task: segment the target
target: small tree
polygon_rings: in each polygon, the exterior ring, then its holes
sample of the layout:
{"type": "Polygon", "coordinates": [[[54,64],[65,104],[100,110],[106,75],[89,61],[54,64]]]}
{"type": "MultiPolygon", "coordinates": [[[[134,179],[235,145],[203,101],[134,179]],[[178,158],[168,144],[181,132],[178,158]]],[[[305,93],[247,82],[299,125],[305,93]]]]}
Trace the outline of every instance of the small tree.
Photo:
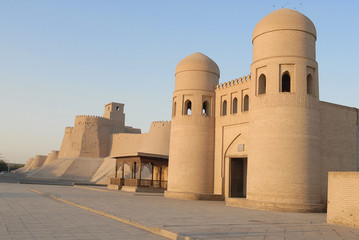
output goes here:
{"type": "Polygon", "coordinates": [[[0,160],[0,172],[3,171],[8,171],[8,167],[7,163],[6,163],[2,160],[0,160]]]}

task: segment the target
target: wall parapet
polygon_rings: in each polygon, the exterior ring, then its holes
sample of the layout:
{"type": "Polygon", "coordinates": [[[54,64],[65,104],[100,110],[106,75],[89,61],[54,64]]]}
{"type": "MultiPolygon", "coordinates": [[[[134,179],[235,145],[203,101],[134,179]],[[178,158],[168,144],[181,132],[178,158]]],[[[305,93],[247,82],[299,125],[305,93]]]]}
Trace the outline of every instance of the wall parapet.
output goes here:
{"type": "Polygon", "coordinates": [[[166,124],[171,123],[171,121],[165,120],[161,121],[154,121],[150,124],[166,124]]]}
{"type": "Polygon", "coordinates": [[[109,123],[114,121],[113,120],[99,116],[91,115],[77,115],[75,118],[75,125],[77,122],[81,122],[98,121],[100,123],[111,124],[109,123]]]}
{"type": "Polygon", "coordinates": [[[251,75],[246,75],[248,76],[245,76],[238,78],[235,79],[224,83],[218,84],[215,88],[215,90],[220,90],[230,87],[240,84],[245,83],[251,80],[251,75]]]}
{"type": "Polygon", "coordinates": [[[167,121],[168,120],[164,121],[154,121],[151,123],[151,127],[166,127],[171,126],[171,121],[167,121]]]}
{"type": "Polygon", "coordinates": [[[101,119],[105,119],[110,120],[108,119],[100,116],[92,115],[76,115],[76,118],[90,118],[101,119]]]}

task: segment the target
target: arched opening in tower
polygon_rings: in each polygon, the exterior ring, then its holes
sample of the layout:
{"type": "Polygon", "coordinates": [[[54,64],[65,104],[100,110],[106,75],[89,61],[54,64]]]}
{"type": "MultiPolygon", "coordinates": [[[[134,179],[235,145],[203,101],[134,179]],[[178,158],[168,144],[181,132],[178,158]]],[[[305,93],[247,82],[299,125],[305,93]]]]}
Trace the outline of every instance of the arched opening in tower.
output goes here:
{"type": "Polygon", "coordinates": [[[237,113],[238,109],[238,101],[236,97],[233,99],[232,113],[235,114],[237,113]]]}
{"type": "Polygon", "coordinates": [[[288,72],[285,72],[282,77],[282,92],[291,92],[291,81],[290,76],[288,72]]]}
{"type": "Polygon", "coordinates": [[[263,74],[261,74],[259,78],[258,85],[258,94],[265,94],[266,92],[266,76],[263,74]]]}
{"type": "Polygon", "coordinates": [[[176,116],[176,102],[174,102],[173,107],[173,116],[176,116]]]}
{"type": "Polygon", "coordinates": [[[243,111],[248,111],[249,109],[249,96],[247,95],[245,95],[243,102],[243,111]]]}
{"type": "Polygon", "coordinates": [[[313,90],[314,86],[313,88],[313,79],[311,74],[308,74],[307,79],[307,94],[313,94],[314,91],[313,90]]]}
{"type": "Polygon", "coordinates": [[[185,103],[185,109],[184,114],[187,115],[191,115],[191,101],[189,100],[188,99],[185,103]]]}
{"type": "Polygon", "coordinates": [[[209,115],[208,108],[208,102],[206,101],[203,102],[202,115],[207,116],[209,115]]]}
{"type": "Polygon", "coordinates": [[[227,102],[228,101],[224,100],[222,106],[222,114],[223,116],[227,115],[227,102]]]}

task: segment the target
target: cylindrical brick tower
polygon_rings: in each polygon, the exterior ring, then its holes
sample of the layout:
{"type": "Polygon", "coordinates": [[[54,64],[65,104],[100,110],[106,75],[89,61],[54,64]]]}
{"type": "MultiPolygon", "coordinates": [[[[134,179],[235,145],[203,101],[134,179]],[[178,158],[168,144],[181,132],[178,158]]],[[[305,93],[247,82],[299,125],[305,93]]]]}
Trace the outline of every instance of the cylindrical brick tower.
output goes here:
{"type": "Polygon", "coordinates": [[[321,211],[323,207],[320,203],[320,187],[319,183],[320,153],[318,74],[318,66],[315,55],[316,29],[311,20],[297,11],[286,9],[280,9],[264,17],[255,27],[252,38],[253,48],[253,61],[251,67],[252,81],[250,89],[252,98],[250,102],[249,143],[247,199],[259,208],[268,209],[298,211],[321,211]]]}
{"type": "Polygon", "coordinates": [[[214,145],[214,90],[216,85],[218,85],[220,72],[216,63],[211,59],[201,53],[195,53],[186,57],[177,65],[175,73],[175,90],[173,94],[173,104],[171,128],[169,160],[168,185],[168,190],[164,196],[179,198],[195,198],[192,194],[213,194],[213,188],[214,145]]]}

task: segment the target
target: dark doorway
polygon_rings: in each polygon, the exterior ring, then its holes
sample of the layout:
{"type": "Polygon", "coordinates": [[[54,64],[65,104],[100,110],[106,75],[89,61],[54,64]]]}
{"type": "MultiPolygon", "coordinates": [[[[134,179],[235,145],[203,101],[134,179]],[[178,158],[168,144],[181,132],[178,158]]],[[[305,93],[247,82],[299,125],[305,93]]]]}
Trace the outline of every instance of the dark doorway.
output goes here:
{"type": "Polygon", "coordinates": [[[230,197],[240,197],[245,198],[246,196],[247,174],[247,158],[231,158],[230,161],[230,197]]]}

